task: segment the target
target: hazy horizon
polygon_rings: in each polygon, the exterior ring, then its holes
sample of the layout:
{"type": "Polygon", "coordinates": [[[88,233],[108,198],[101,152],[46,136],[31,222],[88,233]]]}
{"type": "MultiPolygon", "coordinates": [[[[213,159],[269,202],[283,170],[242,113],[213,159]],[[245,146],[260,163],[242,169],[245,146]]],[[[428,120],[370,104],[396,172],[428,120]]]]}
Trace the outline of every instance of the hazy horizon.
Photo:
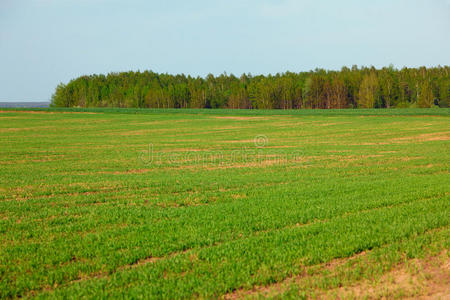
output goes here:
{"type": "Polygon", "coordinates": [[[260,74],[309,71],[318,68],[337,70],[354,65],[380,68],[392,64],[397,68],[427,66],[450,65],[450,42],[447,37],[450,26],[450,0],[425,1],[421,0],[407,1],[403,0],[393,1],[381,0],[369,2],[349,1],[243,1],[169,1],[163,2],[137,0],[131,1],[77,0],[5,0],[0,6],[0,102],[49,101],[57,84],[84,75],[126,71],[151,70],[155,72],[199,76],[224,73],[239,75],[243,73],[260,74]]]}

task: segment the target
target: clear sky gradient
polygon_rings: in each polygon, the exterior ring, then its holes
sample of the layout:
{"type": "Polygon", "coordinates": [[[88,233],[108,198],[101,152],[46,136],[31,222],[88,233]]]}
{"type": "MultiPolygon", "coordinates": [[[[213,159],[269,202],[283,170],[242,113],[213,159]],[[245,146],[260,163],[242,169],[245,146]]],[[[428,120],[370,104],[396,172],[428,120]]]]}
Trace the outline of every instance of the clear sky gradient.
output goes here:
{"type": "Polygon", "coordinates": [[[340,0],[247,0],[202,1],[198,0],[167,0],[161,1],[135,0],[0,0],[0,101],[37,101],[48,100],[59,82],[67,83],[70,79],[87,74],[150,69],[156,72],[180,73],[204,76],[210,73],[219,74],[225,71],[237,75],[244,73],[263,74],[289,71],[296,72],[318,68],[339,69],[343,66],[362,65],[380,67],[392,64],[399,68],[404,67],[450,65],[450,0],[340,0]]]}

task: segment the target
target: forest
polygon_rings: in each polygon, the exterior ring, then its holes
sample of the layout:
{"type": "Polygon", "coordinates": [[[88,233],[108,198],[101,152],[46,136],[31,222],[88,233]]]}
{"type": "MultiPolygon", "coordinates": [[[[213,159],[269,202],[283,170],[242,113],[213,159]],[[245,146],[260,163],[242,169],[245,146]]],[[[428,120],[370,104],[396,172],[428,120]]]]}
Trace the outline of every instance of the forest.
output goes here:
{"type": "Polygon", "coordinates": [[[107,75],[92,75],[77,77],[66,84],[60,83],[51,98],[51,107],[121,107],[144,108],[220,108],[243,109],[324,109],[358,108],[427,107],[449,107],[450,97],[450,87],[449,66],[410,68],[395,69],[392,65],[379,69],[372,67],[344,67],[339,71],[330,71],[319,69],[313,71],[296,73],[290,72],[262,75],[243,74],[239,77],[226,73],[216,76],[209,74],[204,78],[181,74],[176,75],[164,74],[147,71],[111,73],[107,75]]]}

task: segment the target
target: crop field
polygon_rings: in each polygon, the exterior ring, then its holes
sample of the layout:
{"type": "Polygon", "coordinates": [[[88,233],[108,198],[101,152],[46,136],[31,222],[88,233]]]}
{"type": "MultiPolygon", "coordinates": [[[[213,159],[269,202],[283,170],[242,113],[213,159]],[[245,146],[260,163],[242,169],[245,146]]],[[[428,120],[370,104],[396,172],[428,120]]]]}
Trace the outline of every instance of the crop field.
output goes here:
{"type": "Polygon", "coordinates": [[[0,115],[0,298],[32,297],[43,298],[216,298],[225,299],[270,297],[279,298],[364,298],[429,296],[443,299],[450,296],[450,175],[450,109],[332,110],[327,111],[233,110],[48,109],[20,110],[5,109],[0,115]]]}

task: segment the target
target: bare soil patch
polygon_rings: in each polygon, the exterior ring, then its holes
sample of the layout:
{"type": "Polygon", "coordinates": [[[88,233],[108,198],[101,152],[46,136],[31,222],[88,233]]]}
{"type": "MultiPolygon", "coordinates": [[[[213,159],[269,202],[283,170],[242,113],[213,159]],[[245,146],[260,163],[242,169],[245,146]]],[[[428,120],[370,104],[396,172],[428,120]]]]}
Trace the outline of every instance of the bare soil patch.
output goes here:
{"type": "Polygon", "coordinates": [[[422,134],[415,136],[407,137],[403,137],[392,139],[389,141],[396,142],[401,142],[405,141],[409,142],[410,141],[443,141],[450,140],[450,132],[437,132],[439,133],[434,133],[422,134]]]}
{"type": "MultiPolygon", "coordinates": [[[[386,273],[376,280],[363,280],[351,285],[328,290],[322,290],[319,288],[315,288],[314,293],[314,297],[318,299],[382,299],[403,298],[426,299],[449,299],[450,295],[450,259],[446,249],[438,255],[420,259],[414,259],[399,265],[386,273]]],[[[249,290],[240,289],[228,294],[224,295],[222,299],[258,298],[258,296],[274,296],[282,294],[288,290],[290,284],[295,283],[307,282],[312,279],[308,271],[309,268],[316,268],[317,266],[307,267],[301,274],[270,285],[264,286],[256,286],[249,290]]],[[[319,266],[318,270],[331,274],[336,274],[336,269],[357,258],[367,256],[368,252],[362,252],[351,257],[336,259],[319,266]]]]}
{"type": "Polygon", "coordinates": [[[385,274],[379,279],[375,281],[370,281],[366,280],[349,287],[343,287],[325,292],[319,294],[319,298],[327,299],[328,298],[340,298],[375,299],[404,298],[427,299],[449,299],[450,295],[450,260],[447,254],[444,252],[438,256],[425,259],[415,259],[410,261],[406,264],[400,265],[396,268],[385,274]]]}

